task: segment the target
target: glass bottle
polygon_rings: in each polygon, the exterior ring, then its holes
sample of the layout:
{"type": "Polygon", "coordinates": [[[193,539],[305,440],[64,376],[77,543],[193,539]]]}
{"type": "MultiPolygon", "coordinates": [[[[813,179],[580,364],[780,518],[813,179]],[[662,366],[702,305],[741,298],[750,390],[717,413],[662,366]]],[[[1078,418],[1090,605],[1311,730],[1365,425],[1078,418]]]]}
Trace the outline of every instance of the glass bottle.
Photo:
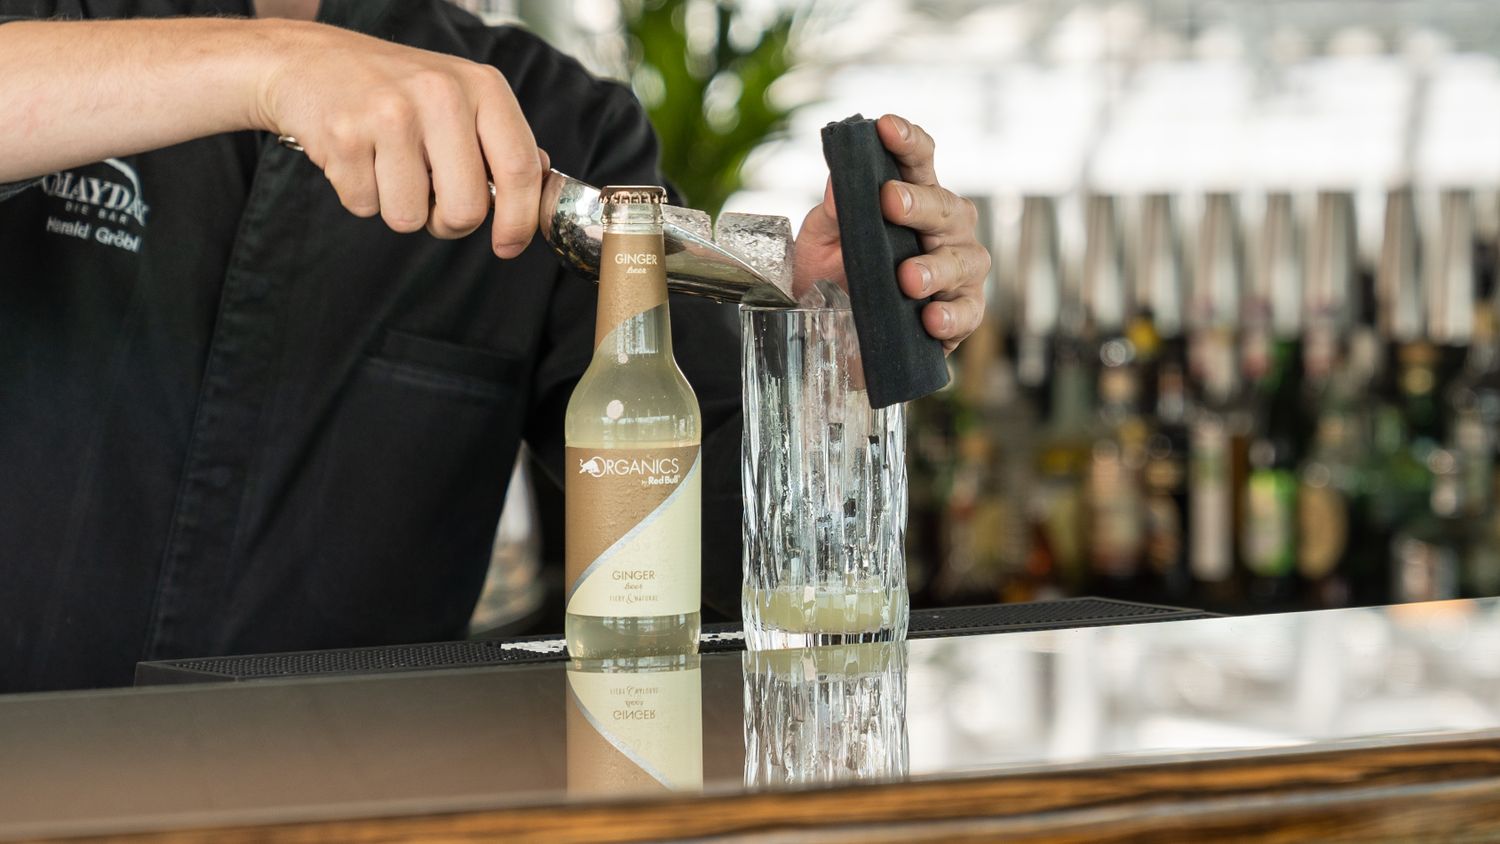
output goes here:
{"type": "Polygon", "coordinates": [[[1189,420],[1191,458],[1189,556],[1199,606],[1233,609],[1241,598],[1235,563],[1240,493],[1244,489],[1246,417],[1235,332],[1242,287],[1242,254],[1239,228],[1233,198],[1227,194],[1209,194],[1200,228],[1191,300],[1194,320],[1191,337],[1190,362],[1196,393],[1189,420]]]}
{"type": "Polygon", "coordinates": [[[1260,607],[1285,605],[1294,594],[1297,539],[1296,502],[1296,471],[1304,437],[1302,418],[1303,412],[1301,318],[1303,272],[1291,195],[1275,192],[1266,197],[1266,211],[1260,235],[1257,270],[1244,312],[1241,337],[1243,375],[1251,388],[1250,406],[1253,423],[1247,447],[1248,470],[1239,513],[1239,555],[1246,571],[1249,599],[1260,607]]]}
{"type": "MultiPolygon", "coordinates": [[[[1076,595],[1084,582],[1086,553],[1086,476],[1090,459],[1094,426],[1092,358],[1082,290],[1068,282],[1061,270],[1056,245],[1056,219],[1050,201],[1038,200],[1032,204],[1034,225],[1028,232],[1024,216],[1022,252],[1029,255],[1028,309],[1035,303],[1048,303],[1026,330],[1036,333],[1049,330],[1045,320],[1051,319],[1051,352],[1049,390],[1043,403],[1046,421],[1038,432],[1035,465],[1036,488],[1029,505],[1034,548],[1029,559],[1050,559],[1050,567],[1063,592],[1076,595]]],[[[1023,359],[1017,363],[1024,380],[1028,363],[1023,359]]]]}
{"type": "Polygon", "coordinates": [[[569,652],[574,658],[591,659],[695,652],[700,628],[701,419],[694,393],[673,358],[666,285],[661,207],[666,192],[660,187],[621,186],[603,189],[604,233],[594,356],[570,398],[565,418],[567,457],[565,494],[568,591],[565,632],[569,652]]]}
{"type": "Polygon", "coordinates": [[[1465,597],[1486,597],[1500,594],[1500,510],[1497,506],[1496,487],[1500,480],[1496,452],[1500,447],[1500,328],[1497,324],[1495,303],[1492,295],[1475,306],[1471,342],[1463,371],[1450,387],[1447,396],[1450,429],[1449,444],[1459,464],[1464,514],[1473,524],[1472,544],[1465,556],[1461,580],[1465,597]]]}
{"type": "Polygon", "coordinates": [[[1134,279],[1136,308],[1127,333],[1137,350],[1138,367],[1143,376],[1141,406],[1153,410],[1142,473],[1145,517],[1143,545],[1144,568],[1148,575],[1148,594],[1188,603],[1193,579],[1188,569],[1188,537],[1189,406],[1187,349],[1183,336],[1184,287],[1181,248],[1173,204],[1169,195],[1149,195],[1142,202],[1134,279]]]}
{"type": "Polygon", "coordinates": [[[1364,464],[1369,493],[1368,529],[1378,549],[1365,576],[1350,580],[1352,604],[1381,604],[1390,602],[1395,533],[1427,509],[1432,479],[1425,462],[1435,443],[1437,418],[1432,398],[1436,386],[1435,351],[1426,340],[1426,305],[1418,272],[1417,251],[1418,244],[1414,199],[1409,187],[1398,187],[1388,192],[1377,280],[1379,341],[1383,347],[1380,366],[1368,399],[1371,445],[1364,464]]]}
{"type": "Polygon", "coordinates": [[[1249,469],[1241,514],[1240,553],[1250,579],[1250,599],[1261,605],[1284,605],[1293,597],[1298,539],[1297,504],[1298,425],[1302,395],[1297,376],[1299,356],[1290,344],[1276,345],[1270,370],[1258,385],[1255,412],[1256,420],[1248,449],[1249,469]]]}
{"type": "MultiPolygon", "coordinates": [[[[1122,597],[1134,592],[1143,549],[1143,503],[1139,477],[1145,459],[1146,427],[1139,410],[1140,387],[1138,349],[1127,331],[1127,312],[1130,307],[1116,205],[1113,197],[1098,195],[1087,198],[1082,289],[1086,319],[1086,335],[1094,353],[1099,404],[1086,479],[1087,554],[1094,592],[1122,597]]],[[[1155,353],[1155,340],[1138,326],[1133,326],[1151,355],[1155,353]]]]}

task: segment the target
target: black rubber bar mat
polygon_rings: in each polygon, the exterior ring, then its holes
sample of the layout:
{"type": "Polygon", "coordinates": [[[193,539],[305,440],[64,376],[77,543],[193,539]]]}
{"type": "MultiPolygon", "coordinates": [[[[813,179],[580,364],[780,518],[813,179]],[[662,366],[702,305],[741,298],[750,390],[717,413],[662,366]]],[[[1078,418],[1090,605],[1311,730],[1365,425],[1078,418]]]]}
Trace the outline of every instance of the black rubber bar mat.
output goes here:
{"type": "MultiPolygon", "coordinates": [[[[135,678],[136,686],[183,683],[224,682],[488,666],[566,660],[564,641],[555,635],[507,639],[494,639],[316,651],[185,659],[138,663],[135,678]]],[[[991,605],[912,611],[908,639],[1210,618],[1216,615],[1204,611],[1086,597],[1047,602],[991,605]]],[[[738,623],[705,625],[700,638],[700,653],[736,652],[744,649],[743,634],[738,623]]]]}

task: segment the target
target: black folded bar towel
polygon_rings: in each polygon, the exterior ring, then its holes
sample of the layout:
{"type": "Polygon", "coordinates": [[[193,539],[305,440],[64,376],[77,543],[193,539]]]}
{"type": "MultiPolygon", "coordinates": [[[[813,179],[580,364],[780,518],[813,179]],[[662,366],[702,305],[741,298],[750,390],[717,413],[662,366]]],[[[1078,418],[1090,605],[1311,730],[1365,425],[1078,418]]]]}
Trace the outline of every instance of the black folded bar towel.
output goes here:
{"type": "Polygon", "coordinates": [[[845,270],[870,404],[875,409],[920,398],[946,386],[949,375],[941,342],[927,334],[920,313],[930,298],[910,299],[899,288],[895,269],[904,261],[921,253],[915,231],[884,220],[880,205],[880,190],[886,181],[901,179],[897,164],[879,138],[874,121],[857,114],[845,120],[828,124],[822,131],[824,153],[831,175],[845,270]]]}

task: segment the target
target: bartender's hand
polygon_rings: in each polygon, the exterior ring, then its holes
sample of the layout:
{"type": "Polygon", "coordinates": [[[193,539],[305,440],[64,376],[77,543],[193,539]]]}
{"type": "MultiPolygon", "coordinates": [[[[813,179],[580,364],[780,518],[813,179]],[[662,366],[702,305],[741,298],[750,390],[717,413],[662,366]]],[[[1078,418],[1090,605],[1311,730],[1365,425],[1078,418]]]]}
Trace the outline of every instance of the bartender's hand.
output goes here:
{"type": "Polygon", "coordinates": [[[489,180],[496,185],[491,245],[499,257],[514,257],[526,247],[536,230],[541,181],[547,163],[505,77],[491,66],[404,46],[325,25],[280,22],[288,31],[272,42],[275,53],[259,83],[256,121],[266,130],[295,137],[333,186],[345,208],[361,217],[379,216],[394,230],[405,233],[425,228],[437,237],[454,238],[468,235],[483,224],[490,211],[489,180]]]}
{"type": "MultiPolygon", "coordinates": [[[[913,298],[934,297],[921,313],[925,329],[950,352],[978,327],[984,313],[983,286],[992,258],[976,237],[977,215],[973,203],[939,186],[933,164],[934,140],[920,127],[892,114],[878,119],[876,128],[886,148],[896,157],[903,180],[886,182],[880,194],[885,219],[916,230],[923,253],[902,263],[896,273],[904,294],[913,298]]],[[[832,279],[847,287],[842,261],[839,232],[830,181],[822,202],[807,215],[797,237],[794,255],[794,290],[799,292],[819,278],[832,279]]]]}

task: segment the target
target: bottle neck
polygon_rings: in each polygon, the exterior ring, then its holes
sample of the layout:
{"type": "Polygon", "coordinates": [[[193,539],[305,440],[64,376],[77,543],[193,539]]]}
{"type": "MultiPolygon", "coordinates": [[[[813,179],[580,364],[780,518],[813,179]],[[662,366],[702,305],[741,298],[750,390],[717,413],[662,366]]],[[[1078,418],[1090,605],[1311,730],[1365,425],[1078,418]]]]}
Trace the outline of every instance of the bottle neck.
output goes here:
{"type": "Polygon", "coordinates": [[[662,232],[660,225],[648,223],[606,225],[601,252],[600,286],[595,341],[596,353],[625,357],[645,355],[672,354],[662,232]]]}

